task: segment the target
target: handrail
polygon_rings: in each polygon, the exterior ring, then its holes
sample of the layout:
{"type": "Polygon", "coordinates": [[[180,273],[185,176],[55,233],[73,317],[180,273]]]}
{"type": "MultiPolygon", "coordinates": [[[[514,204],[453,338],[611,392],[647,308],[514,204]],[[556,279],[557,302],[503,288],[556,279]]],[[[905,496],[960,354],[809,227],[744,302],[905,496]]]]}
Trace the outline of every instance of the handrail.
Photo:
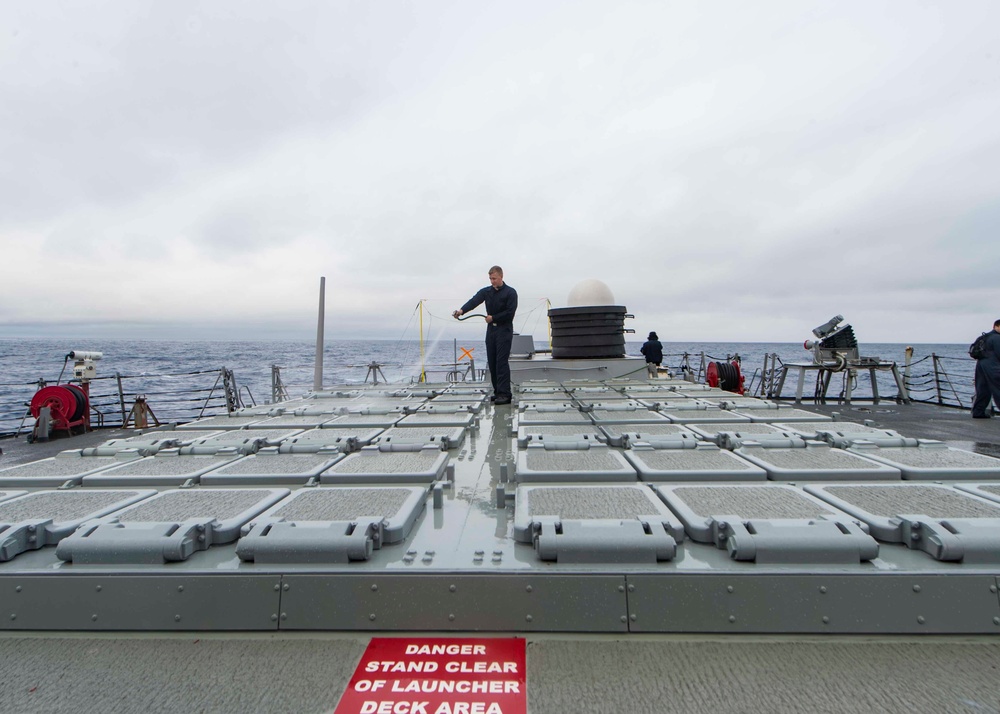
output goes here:
{"type": "MultiPolygon", "coordinates": [[[[227,406],[223,396],[215,392],[218,382],[223,379],[222,369],[167,373],[129,375],[118,373],[96,377],[90,381],[90,407],[97,416],[97,426],[120,426],[126,422],[129,406],[138,397],[143,397],[156,405],[157,411],[168,421],[189,421],[201,417],[227,413],[227,406]],[[215,386],[206,385],[204,378],[213,374],[217,376],[215,386]]],[[[17,436],[23,433],[30,416],[28,406],[35,391],[48,383],[44,380],[5,385],[24,388],[23,392],[11,395],[13,402],[0,406],[0,436],[17,436]]]]}
{"type": "MultiPolygon", "coordinates": [[[[237,389],[231,371],[224,368],[150,374],[114,374],[99,376],[91,381],[91,406],[102,414],[106,427],[124,424],[130,406],[137,396],[142,396],[152,403],[165,421],[188,421],[202,417],[228,413],[242,404],[241,396],[256,404],[252,391],[245,385],[237,389]],[[228,379],[229,394],[221,388],[228,379]]],[[[972,358],[950,357],[932,353],[909,361],[902,382],[912,401],[968,410],[974,396],[972,358]],[[914,369],[927,362],[925,370],[914,369]]],[[[6,387],[20,387],[24,391],[11,393],[6,404],[0,404],[0,435],[21,434],[31,415],[26,408],[35,390],[55,380],[42,380],[0,384],[6,387]]],[[[739,355],[714,356],[704,352],[684,352],[666,353],[664,362],[678,365],[673,371],[686,371],[698,381],[703,381],[708,362],[737,359],[739,355]]],[[[752,373],[748,394],[774,398],[773,391],[783,366],[781,358],[775,352],[764,355],[764,365],[752,373]]],[[[422,365],[426,372],[441,374],[443,381],[482,380],[486,370],[474,369],[466,363],[445,362],[422,365]]],[[[284,400],[291,390],[309,391],[309,385],[286,384],[282,381],[278,385],[284,400]]],[[[887,376],[878,372],[880,392],[890,395],[896,383],[880,381],[887,376]]],[[[340,365],[339,369],[367,369],[369,364],[340,365]]],[[[405,369],[408,365],[401,362],[380,364],[405,369]]],[[[866,397],[854,392],[853,400],[864,401],[866,397]]]]}

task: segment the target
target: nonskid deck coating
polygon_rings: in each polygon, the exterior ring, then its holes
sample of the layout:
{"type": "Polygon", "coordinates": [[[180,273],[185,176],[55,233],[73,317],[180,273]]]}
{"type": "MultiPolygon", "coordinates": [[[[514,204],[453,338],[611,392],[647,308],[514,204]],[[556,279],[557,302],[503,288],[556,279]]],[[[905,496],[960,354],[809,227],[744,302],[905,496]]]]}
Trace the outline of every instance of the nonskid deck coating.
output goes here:
{"type": "MultiPolygon", "coordinates": [[[[995,678],[1000,646],[993,638],[827,637],[823,638],[643,636],[622,639],[611,636],[527,636],[527,709],[533,714],[564,714],[570,712],[672,711],[678,701],[690,714],[719,714],[723,712],[836,712],[858,714],[873,712],[996,712],[1000,707],[995,678]]],[[[0,700],[7,711],[70,714],[86,711],[126,714],[137,712],[228,714],[235,711],[253,711],[259,714],[328,714],[333,711],[367,645],[367,635],[274,635],[162,634],[135,636],[124,634],[61,636],[0,633],[0,700]]]]}

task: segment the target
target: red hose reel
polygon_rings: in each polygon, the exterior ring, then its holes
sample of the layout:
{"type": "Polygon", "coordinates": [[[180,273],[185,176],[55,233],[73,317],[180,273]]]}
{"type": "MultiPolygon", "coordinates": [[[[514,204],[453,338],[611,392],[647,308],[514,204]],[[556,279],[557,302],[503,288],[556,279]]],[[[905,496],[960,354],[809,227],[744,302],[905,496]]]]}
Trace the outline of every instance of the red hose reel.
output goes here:
{"type": "Polygon", "coordinates": [[[744,379],[738,362],[734,361],[726,363],[713,361],[708,364],[706,370],[706,382],[709,386],[744,395],[744,379]]]}
{"type": "Polygon", "coordinates": [[[78,426],[89,426],[89,390],[86,384],[82,387],[74,384],[63,384],[43,387],[36,392],[30,403],[30,414],[37,420],[43,407],[49,407],[52,429],[70,430],[78,426]]]}

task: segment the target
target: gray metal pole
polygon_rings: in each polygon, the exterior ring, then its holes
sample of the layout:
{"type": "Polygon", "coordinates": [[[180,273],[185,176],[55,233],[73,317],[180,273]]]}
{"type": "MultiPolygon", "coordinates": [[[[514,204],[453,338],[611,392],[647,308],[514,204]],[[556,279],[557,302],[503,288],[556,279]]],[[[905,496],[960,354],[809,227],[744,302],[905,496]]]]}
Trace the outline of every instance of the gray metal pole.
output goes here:
{"type": "Polygon", "coordinates": [[[943,399],[941,389],[941,380],[938,362],[938,357],[936,353],[932,353],[932,359],[934,374],[935,387],[938,405],[943,405],[943,399]]]}
{"type": "Polygon", "coordinates": [[[320,277],[320,287],[317,331],[315,361],[313,389],[318,391],[322,389],[323,385],[323,361],[324,339],[325,307],[325,277],[320,277]]]}

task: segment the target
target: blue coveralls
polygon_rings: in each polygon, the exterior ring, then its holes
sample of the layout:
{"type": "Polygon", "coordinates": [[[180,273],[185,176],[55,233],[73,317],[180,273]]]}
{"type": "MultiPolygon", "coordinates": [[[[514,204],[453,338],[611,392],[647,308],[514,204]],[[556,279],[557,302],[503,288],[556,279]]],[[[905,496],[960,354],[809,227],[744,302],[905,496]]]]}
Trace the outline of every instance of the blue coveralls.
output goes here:
{"type": "Polygon", "coordinates": [[[509,359],[513,335],[513,320],[517,307],[517,292],[505,283],[496,289],[491,285],[483,288],[461,307],[461,312],[466,313],[485,302],[486,313],[492,316],[493,321],[487,325],[486,341],[487,359],[494,393],[497,399],[510,399],[512,394],[510,379],[509,359]]]}
{"type": "Polygon", "coordinates": [[[1000,411],[1000,334],[994,330],[987,334],[985,346],[985,356],[977,361],[975,371],[975,396],[972,408],[972,414],[975,418],[988,416],[987,412],[991,399],[1000,411]]]}

